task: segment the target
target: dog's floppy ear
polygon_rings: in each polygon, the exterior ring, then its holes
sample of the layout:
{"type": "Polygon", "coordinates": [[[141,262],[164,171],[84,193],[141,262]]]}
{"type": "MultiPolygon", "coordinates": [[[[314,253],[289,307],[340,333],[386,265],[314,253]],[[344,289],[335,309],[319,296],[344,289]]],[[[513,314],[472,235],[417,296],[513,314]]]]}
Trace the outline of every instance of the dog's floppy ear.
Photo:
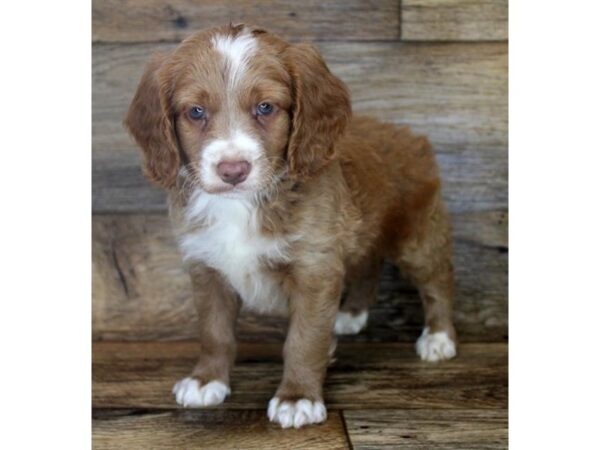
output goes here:
{"type": "Polygon", "coordinates": [[[319,53],[313,46],[306,44],[289,45],[283,53],[285,63],[292,80],[292,125],[287,154],[290,176],[294,178],[302,178],[318,171],[334,158],[334,143],[343,132],[351,114],[351,107],[349,93],[344,83],[330,72],[319,53]]]}
{"type": "Polygon", "coordinates": [[[142,150],[144,157],[144,175],[151,181],[164,188],[171,188],[175,183],[180,164],[180,159],[170,103],[170,83],[167,70],[163,70],[168,55],[160,54],[154,56],[147,66],[131,104],[125,122],[126,126],[142,150]]]}

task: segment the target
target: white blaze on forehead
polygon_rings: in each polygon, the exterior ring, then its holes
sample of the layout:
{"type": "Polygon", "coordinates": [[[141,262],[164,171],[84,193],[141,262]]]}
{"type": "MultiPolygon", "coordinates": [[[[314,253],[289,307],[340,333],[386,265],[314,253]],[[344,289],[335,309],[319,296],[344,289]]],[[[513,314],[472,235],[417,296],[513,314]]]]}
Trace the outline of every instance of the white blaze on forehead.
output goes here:
{"type": "Polygon", "coordinates": [[[243,34],[235,37],[228,35],[216,35],[211,40],[214,47],[225,59],[228,69],[228,82],[230,88],[234,87],[239,81],[248,67],[249,59],[254,53],[257,47],[257,40],[250,34],[243,34]]]}

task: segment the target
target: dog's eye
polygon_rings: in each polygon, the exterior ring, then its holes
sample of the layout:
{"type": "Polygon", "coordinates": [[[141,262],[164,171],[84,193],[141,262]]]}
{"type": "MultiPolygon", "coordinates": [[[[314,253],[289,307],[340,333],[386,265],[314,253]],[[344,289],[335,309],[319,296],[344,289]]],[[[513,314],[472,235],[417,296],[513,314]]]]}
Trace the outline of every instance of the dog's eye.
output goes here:
{"type": "Polygon", "coordinates": [[[257,107],[257,115],[262,116],[268,115],[272,113],[273,109],[273,105],[269,103],[263,102],[264,103],[260,103],[257,107]]]}
{"type": "Polygon", "coordinates": [[[198,106],[194,106],[188,111],[188,115],[191,119],[196,121],[201,120],[205,118],[205,111],[202,107],[198,106]]]}

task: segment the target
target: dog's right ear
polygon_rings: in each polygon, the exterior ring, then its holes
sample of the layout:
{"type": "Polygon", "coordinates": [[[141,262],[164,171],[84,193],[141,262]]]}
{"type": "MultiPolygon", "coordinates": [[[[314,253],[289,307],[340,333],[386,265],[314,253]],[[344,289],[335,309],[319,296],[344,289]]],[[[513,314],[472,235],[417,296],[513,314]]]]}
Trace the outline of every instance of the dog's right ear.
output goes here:
{"type": "Polygon", "coordinates": [[[151,181],[164,188],[170,188],[175,184],[180,164],[180,159],[171,108],[171,95],[169,91],[171,83],[165,65],[168,55],[160,54],[154,56],[148,64],[142,77],[124,123],[144,153],[144,175],[151,181]]]}

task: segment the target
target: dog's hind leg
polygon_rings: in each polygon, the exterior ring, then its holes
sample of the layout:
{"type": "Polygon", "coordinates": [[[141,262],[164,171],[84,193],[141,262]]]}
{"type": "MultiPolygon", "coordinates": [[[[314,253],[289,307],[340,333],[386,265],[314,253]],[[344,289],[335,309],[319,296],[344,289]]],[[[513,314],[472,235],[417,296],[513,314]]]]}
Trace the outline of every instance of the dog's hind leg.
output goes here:
{"type": "Polygon", "coordinates": [[[412,281],[419,291],[423,306],[425,318],[425,325],[422,333],[416,343],[416,350],[421,359],[428,361],[437,361],[453,358],[456,354],[456,333],[453,323],[453,302],[454,286],[451,241],[451,229],[448,215],[439,198],[434,203],[432,208],[417,227],[412,235],[405,238],[399,244],[394,258],[401,271],[412,281]]]}
{"type": "Polygon", "coordinates": [[[357,334],[366,327],[368,318],[368,308],[376,302],[380,274],[382,265],[380,260],[374,259],[361,270],[352,276],[348,277],[346,285],[346,293],[343,300],[336,318],[335,326],[334,330],[337,335],[346,335],[357,334]]]}

